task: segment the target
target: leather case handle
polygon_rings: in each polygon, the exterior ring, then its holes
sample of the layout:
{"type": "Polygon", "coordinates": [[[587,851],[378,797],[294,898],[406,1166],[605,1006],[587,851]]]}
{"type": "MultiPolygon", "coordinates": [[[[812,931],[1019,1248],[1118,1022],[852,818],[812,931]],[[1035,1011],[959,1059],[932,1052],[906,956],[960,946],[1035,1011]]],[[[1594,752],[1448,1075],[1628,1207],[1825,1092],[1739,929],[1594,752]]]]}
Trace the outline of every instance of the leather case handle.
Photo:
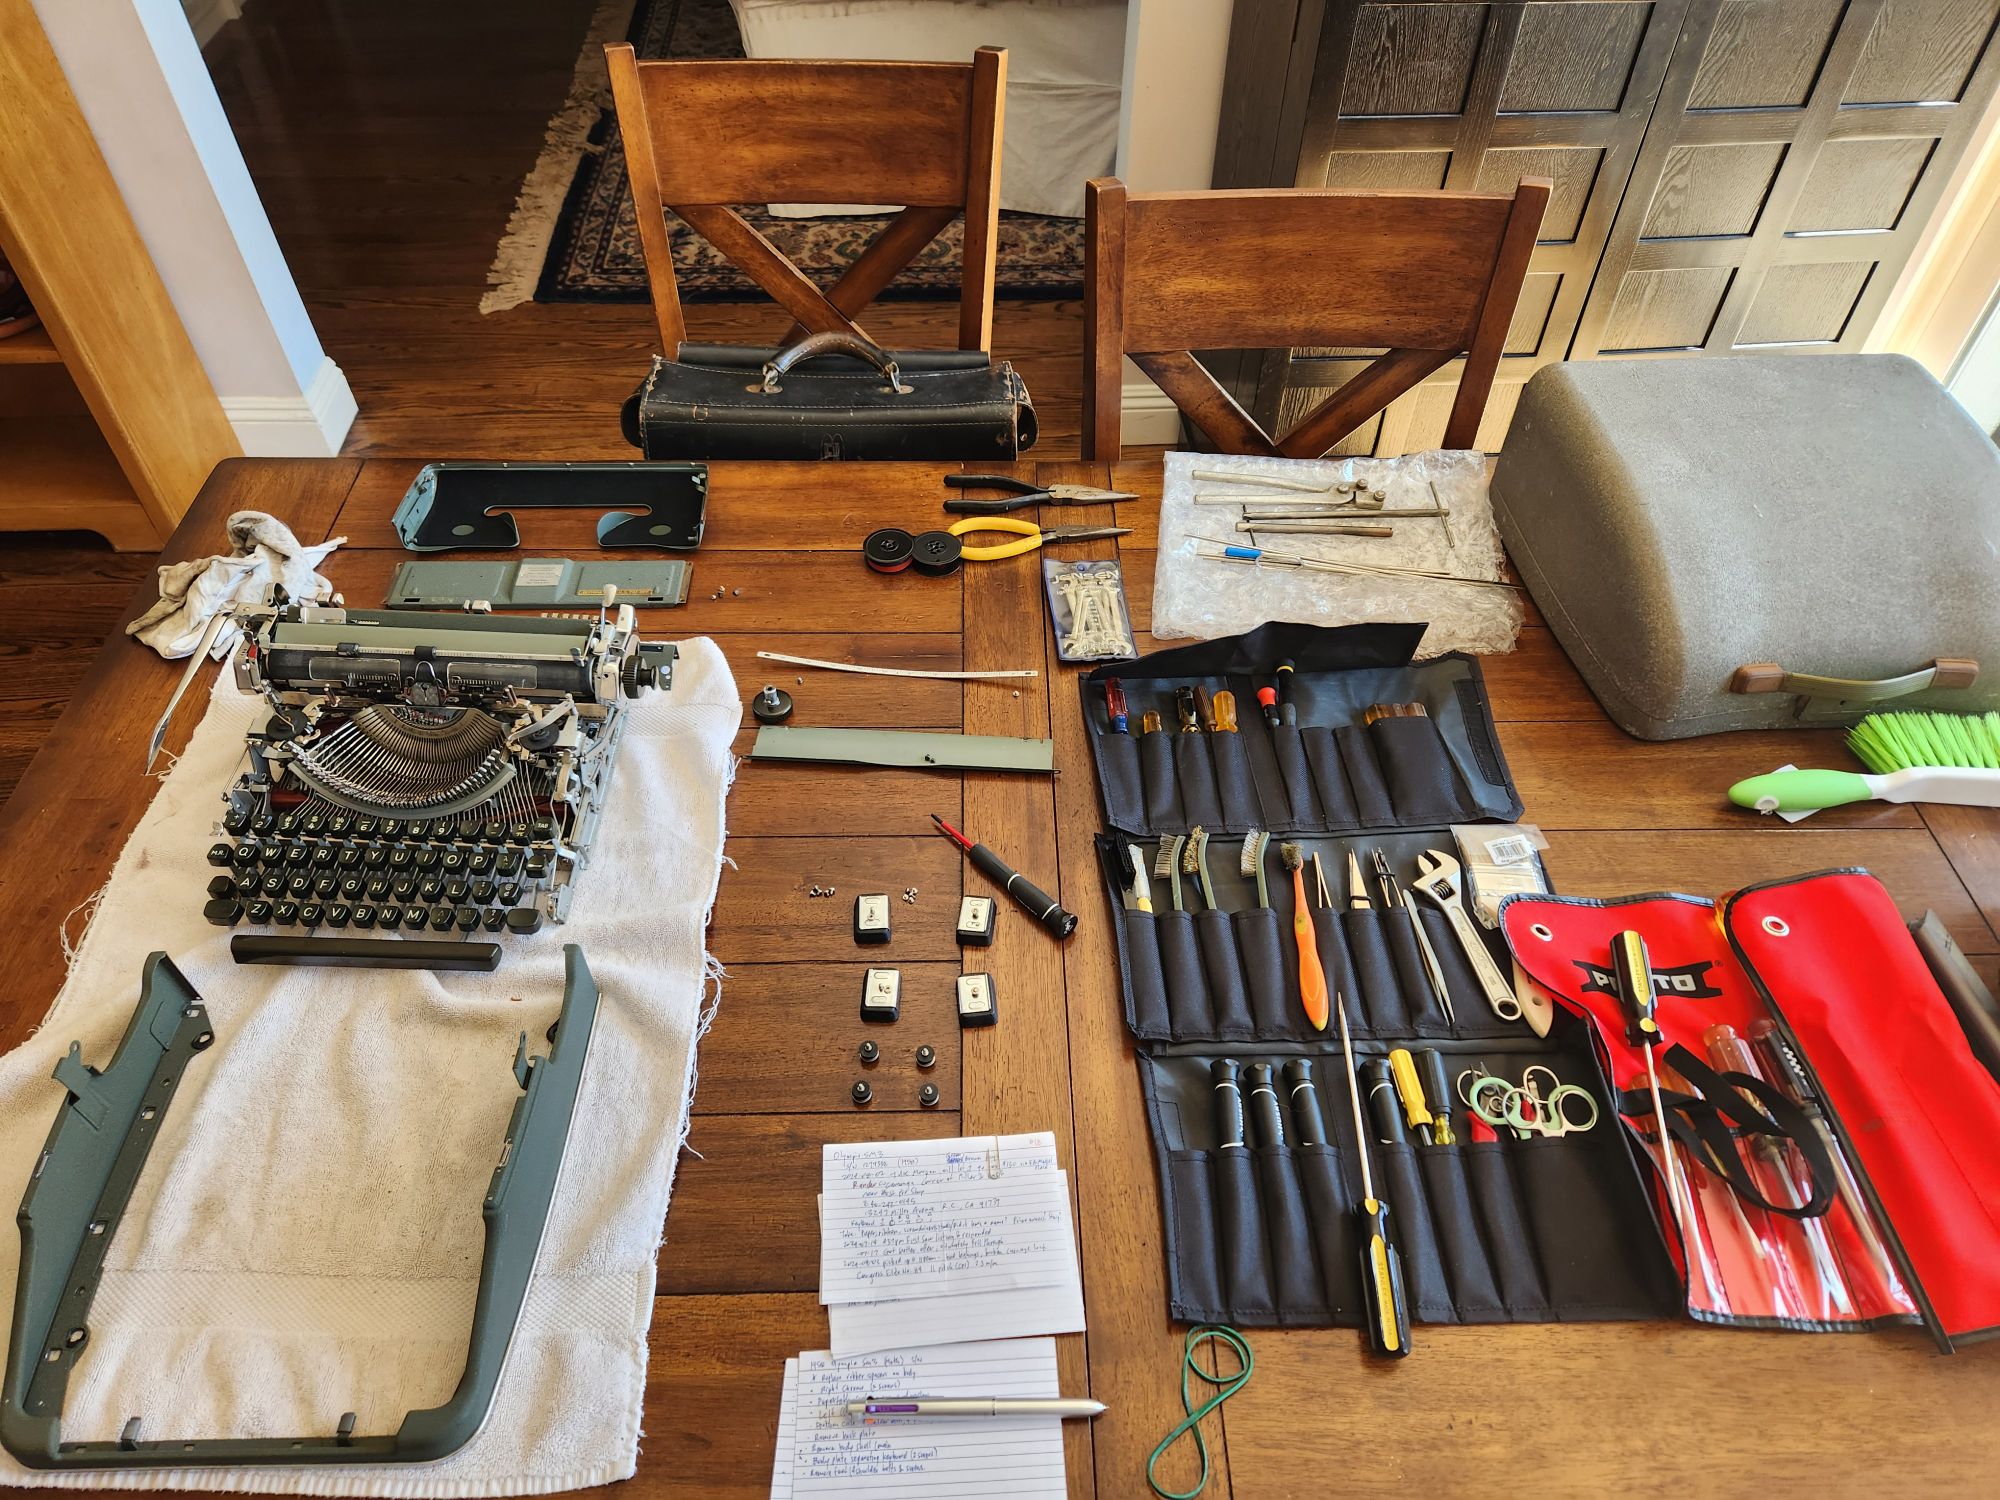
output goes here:
{"type": "Polygon", "coordinates": [[[913,388],[900,382],[897,364],[893,358],[870,340],[844,331],[828,330],[809,334],[781,351],[762,367],[761,382],[746,388],[766,395],[781,392],[780,378],[797,365],[807,360],[830,354],[846,354],[871,364],[886,378],[888,390],[896,394],[908,394],[913,388]]]}
{"type": "Polygon", "coordinates": [[[1937,658],[1928,666],[1896,677],[1858,680],[1789,672],[1776,663],[1745,664],[1733,672],[1728,689],[1736,694],[1783,693],[1818,699],[1832,699],[1852,703],[1885,701],[1927,690],[1969,687],[1979,678],[1979,663],[1973,658],[1937,658]]]}

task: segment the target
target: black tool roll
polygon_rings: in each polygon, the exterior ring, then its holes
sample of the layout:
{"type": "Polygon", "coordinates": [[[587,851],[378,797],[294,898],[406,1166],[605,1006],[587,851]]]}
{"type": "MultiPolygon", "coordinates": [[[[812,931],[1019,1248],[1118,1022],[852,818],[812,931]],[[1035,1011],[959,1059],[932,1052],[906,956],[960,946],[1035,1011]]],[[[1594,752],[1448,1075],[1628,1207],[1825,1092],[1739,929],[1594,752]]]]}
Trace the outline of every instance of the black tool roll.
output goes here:
{"type": "Polygon", "coordinates": [[[1037,422],[1027,388],[1010,363],[995,363],[985,351],[884,351],[868,340],[835,331],[809,335],[784,349],[682,343],[671,360],[655,356],[650,372],[622,409],[624,436],[649,459],[879,460],[1011,461],[1036,441],[1037,422]]]}
{"type": "MultiPolygon", "coordinates": [[[[1302,1003],[1293,881],[1280,846],[1296,845],[1328,993],[1342,997],[1363,1073],[1400,1048],[1438,1069],[1450,1084],[1448,1143],[1411,1125],[1391,1090],[1401,1140],[1385,1143],[1367,1099],[1362,1100],[1377,1191],[1388,1201],[1414,1319],[1426,1322],[1578,1321],[1676,1316],[1683,1300],[1656,1215],[1584,1027],[1560,1012],[1546,1037],[1496,1013],[1445,913],[1413,890],[1426,850],[1460,855],[1450,823],[1518,817],[1521,807],[1499,748],[1476,661],[1456,655],[1413,663],[1423,626],[1274,624],[1242,636],[1161,652],[1091,673],[1081,687],[1109,823],[1097,846],[1114,913],[1126,1019],[1134,1034],[1163,1195],[1172,1316],[1193,1322],[1302,1326],[1363,1323],[1356,1209],[1361,1187],[1347,1074],[1335,1022],[1314,1028],[1302,1003]],[[1584,1089],[1597,1118],[1590,1127],[1549,1135],[1475,1120],[1460,1092],[1481,1075],[1584,1089]],[[1240,1099],[1254,1099],[1253,1069],[1272,1089],[1235,1144],[1222,1137],[1214,1068],[1241,1070],[1240,1099]],[[1197,861],[1161,861],[1160,846],[1196,826],[1217,835],[1197,861]],[[1285,1066],[1306,1060],[1319,1109],[1307,1111],[1285,1066]],[[1200,687],[1199,730],[1181,728],[1179,691],[1200,687]],[[1377,851],[1406,898],[1394,906],[1382,894],[1373,858],[1377,851]],[[1290,662],[1271,725],[1257,697],[1290,662]],[[1216,729],[1215,694],[1233,695],[1236,730],[1216,729]],[[1245,833],[1270,834],[1250,874],[1242,869],[1245,833]],[[1426,974],[1425,948],[1435,957],[1452,1013],[1448,1016],[1426,974]],[[1349,893],[1348,851],[1361,866],[1364,908],[1349,893]],[[1372,705],[1415,705],[1427,709],[1367,721],[1372,705]]],[[[1505,944],[1482,928],[1488,955],[1508,974],[1505,944]]],[[[1588,1112],[1571,1096],[1572,1122],[1588,1112]]]]}

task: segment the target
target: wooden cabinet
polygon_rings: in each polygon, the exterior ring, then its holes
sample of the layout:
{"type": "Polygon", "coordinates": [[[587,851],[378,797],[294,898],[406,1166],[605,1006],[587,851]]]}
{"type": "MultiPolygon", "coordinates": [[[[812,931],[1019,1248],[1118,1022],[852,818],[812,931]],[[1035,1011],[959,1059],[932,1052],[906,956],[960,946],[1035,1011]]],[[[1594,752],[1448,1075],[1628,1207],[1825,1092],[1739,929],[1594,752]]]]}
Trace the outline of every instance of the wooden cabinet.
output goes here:
{"type": "Polygon", "coordinates": [[[71,529],[95,531],[123,550],[155,550],[172,531],[218,460],[241,452],[217,398],[129,216],[28,0],[0,0],[0,246],[30,294],[44,327],[0,342],[0,531],[71,529]]]}
{"type": "MultiPolygon", "coordinates": [[[[1503,189],[1531,173],[1557,183],[1480,435],[1481,447],[1498,447],[1523,380],[1551,359],[1774,349],[1855,349],[1869,332],[2000,78],[2000,0],[1529,0],[1525,3],[1464,3],[1460,0],[1236,0],[1215,185],[1503,189]]],[[[1216,359],[1260,419],[1286,426],[1367,360],[1369,350],[1304,349],[1216,359]]],[[[1397,453],[1433,445],[1441,434],[1457,373],[1449,366],[1341,446],[1343,451],[1397,453]]]]}

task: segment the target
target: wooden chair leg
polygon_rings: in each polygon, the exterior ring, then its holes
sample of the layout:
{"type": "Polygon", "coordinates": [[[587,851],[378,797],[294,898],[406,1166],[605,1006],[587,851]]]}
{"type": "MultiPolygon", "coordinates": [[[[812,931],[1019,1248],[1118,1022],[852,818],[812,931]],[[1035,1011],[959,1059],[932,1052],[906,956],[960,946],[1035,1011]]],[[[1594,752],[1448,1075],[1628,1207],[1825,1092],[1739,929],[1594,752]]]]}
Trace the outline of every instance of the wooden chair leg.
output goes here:
{"type": "Polygon", "coordinates": [[[1550,178],[1523,178],[1519,183],[1499,249],[1443,439],[1445,449],[1470,449],[1476,446],[1478,431],[1552,187],[1550,178]]]}
{"type": "Polygon", "coordinates": [[[628,174],[650,291],[665,357],[674,359],[686,337],[685,322],[672,263],[670,238],[664,222],[664,207],[659,194],[635,51],[629,43],[606,47],[607,62],[621,128],[628,174]]]}
{"type": "Polygon", "coordinates": [[[974,53],[964,219],[959,348],[990,351],[992,338],[1007,63],[1005,48],[981,47],[974,53]]]}
{"type": "Polygon", "coordinates": [[[1084,297],[1084,364],[1081,448],[1084,459],[1117,463],[1122,448],[1122,385],[1124,235],[1127,188],[1116,178],[1092,179],[1086,186],[1086,255],[1084,297]]]}

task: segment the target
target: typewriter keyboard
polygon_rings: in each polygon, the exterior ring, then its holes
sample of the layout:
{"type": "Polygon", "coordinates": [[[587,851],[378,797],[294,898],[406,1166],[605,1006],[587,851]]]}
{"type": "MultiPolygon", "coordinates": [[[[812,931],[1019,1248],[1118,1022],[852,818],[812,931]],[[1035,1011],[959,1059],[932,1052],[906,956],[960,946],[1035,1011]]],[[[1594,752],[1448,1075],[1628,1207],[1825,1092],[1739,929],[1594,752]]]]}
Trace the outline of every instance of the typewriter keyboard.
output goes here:
{"type": "Polygon", "coordinates": [[[211,875],[203,915],[215,925],[360,931],[535,933],[544,923],[540,899],[556,878],[555,829],[548,820],[470,823],[455,818],[387,820],[339,811],[250,813],[237,809],[223,819],[226,836],[206,853],[211,875]]]}

